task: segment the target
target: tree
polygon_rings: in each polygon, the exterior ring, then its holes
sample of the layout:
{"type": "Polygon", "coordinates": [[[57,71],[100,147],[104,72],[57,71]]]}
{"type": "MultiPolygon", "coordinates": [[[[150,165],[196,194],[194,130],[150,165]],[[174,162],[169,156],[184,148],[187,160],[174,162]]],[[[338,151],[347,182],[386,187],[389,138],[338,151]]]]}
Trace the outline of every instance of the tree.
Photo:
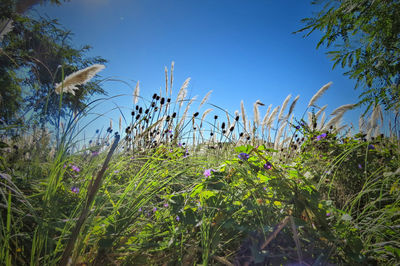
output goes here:
{"type": "Polygon", "coordinates": [[[368,104],[367,111],[373,104],[380,103],[387,109],[399,110],[400,106],[400,0],[318,0],[311,3],[315,5],[320,5],[324,4],[322,9],[314,17],[301,20],[307,25],[297,32],[308,31],[306,37],[316,30],[322,31],[323,35],[317,45],[317,49],[323,44],[328,48],[335,47],[327,53],[334,62],[333,69],[339,64],[348,69],[344,74],[357,81],[355,88],[363,86],[364,90],[361,94],[359,105],[368,104]]]}
{"type": "MultiPolygon", "coordinates": [[[[104,90],[94,81],[81,86],[79,91],[75,95],[69,94],[63,94],[61,111],[59,107],[60,97],[54,91],[54,85],[62,80],[62,77],[93,64],[103,64],[107,61],[100,57],[86,57],[87,52],[92,48],[87,45],[77,49],[71,45],[71,32],[64,29],[58,24],[57,20],[51,20],[41,17],[37,19],[29,18],[15,12],[10,4],[0,12],[0,19],[10,18],[13,22],[13,30],[5,35],[1,44],[0,65],[0,84],[2,88],[0,96],[4,100],[0,102],[1,107],[0,116],[4,123],[16,123],[16,114],[20,115],[29,111],[33,111],[33,117],[43,125],[49,123],[54,126],[58,127],[58,116],[64,117],[72,112],[78,112],[84,109],[90,97],[95,94],[105,94],[104,90]],[[14,101],[4,101],[10,98],[14,101]]],[[[35,3],[39,1],[24,1],[35,3]]],[[[51,0],[57,4],[59,1],[51,0]]]]}

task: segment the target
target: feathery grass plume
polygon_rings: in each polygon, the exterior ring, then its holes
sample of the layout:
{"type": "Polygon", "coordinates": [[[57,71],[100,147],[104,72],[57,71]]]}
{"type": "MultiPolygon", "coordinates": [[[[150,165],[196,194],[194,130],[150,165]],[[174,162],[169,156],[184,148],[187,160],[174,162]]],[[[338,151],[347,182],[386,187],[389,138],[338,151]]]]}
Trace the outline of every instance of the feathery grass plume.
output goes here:
{"type": "Polygon", "coordinates": [[[255,126],[256,124],[258,128],[260,124],[259,110],[258,108],[258,104],[256,101],[253,105],[254,119],[255,126]]]}
{"type": "Polygon", "coordinates": [[[203,122],[205,118],[207,115],[208,114],[214,109],[210,108],[206,110],[205,110],[201,118],[200,128],[201,127],[202,127],[203,122]]]}
{"type": "MultiPolygon", "coordinates": [[[[194,100],[196,100],[196,96],[192,98],[186,106],[186,107],[180,121],[179,122],[177,126],[177,129],[175,130],[180,130],[180,128],[183,124],[184,120],[185,121],[187,114],[188,111],[190,107],[194,100]]],[[[176,133],[175,134],[176,136],[176,133]]]]}
{"type": "Polygon", "coordinates": [[[119,130],[121,133],[122,125],[122,117],[120,114],[119,121],[119,130]]]}
{"type": "Polygon", "coordinates": [[[332,126],[336,125],[342,118],[344,114],[344,112],[340,112],[342,113],[339,113],[331,118],[324,127],[323,130],[327,130],[332,126]]]}
{"type": "Polygon", "coordinates": [[[363,133],[364,129],[365,123],[363,116],[361,115],[359,118],[358,122],[359,130],[360,133],[363,133]]]}
{"type": "Polygon", "coordinates": [[[263,128],[267,125],[268,117],[269,119],[269,114],[271,110],[272,106],[272,104],[270,104],[268,108],[264,117],[263,118],[262,123],[261,123],[263,128]]]}
{"type": "Polygon", "coordinates": [[[85,84],[89,81],[100,71],[105,68],[105,66],[100,64],[95,64],[91,66],[81,70],[75,72],[69,75],[65,78],[63,82],[57,83],[55,85],[55,91],[58,95],[62,92],[66,93],[70,93],[75,96],[75,90],[76,90],[80,89],[75,85],[81,85],[85,84]]]}
{"type": "MultiPolygon", "coordinates": [[[[173,79],[174,65],[174,61],[171,62],[171,66],[170,81],[170,94],[172,93],[173,79]]],[[[169,94],[166,94],[166,98],[168,95],[169,94]]]]}
{"type": "Polygon", "coordinates": [[[333,116],[343,113],[343,114],[347,111],[354,108],[357,105],[355,104],[346,104],[344,105],[343,105],[335,109],[331,114],[333,116]]]}
{"type": "Polygon", "coordinates": [[[179,101],[179,106],[181,107],[183,103],[183,101],[185,98],[187,94],[187,88],[189,84],[190,80],[190,77],[186,79],[180,89],[178,93],[177,100],[178,103],[179,101]]]}
{"type": "Polygon", "coordinates": [[[376,104],[373,109],[373,111],[370,118],[369,123],[369,124],[371,128],[375,128],[376,127],[378,123],[378,119],[381,118],[381,122],[383,122],[383,118],[381,109],[379,104],[376,104]]]}
{"type": "Polygon", "coordinates": [[[320,111],[319,109],[315,115],[315,119],[318,120],[319,117],[322,112],[326,109],[328,105],[324,105],[324,106],[320,108],[320,111]]]}
{"type": "Polygon", "coordinates": [[[315,103],[322,95],[332,84],[332,82],[330,82],[321,87],[318,91],[311,99],[308,105],[308,107],[313,106],[315,103]]]}
{"type": "Polygon", "coordinates": [[[245,111],[244,104],[243,100],[241,100],[241,107],[242,119],[245,132],[246,130],[246,115],[245,111]]]}
{"type": "Polygon", "coordinates": [[[112,119],[110,119],[110,129],[112,129],[112,119]]]}
{"type": "Polygon", "coordinates": [[[291,104],[289,108],[288,116],[290,116],[294,110],[296,104],[300,96],[301,95],[297,95],[291,104]]]}
{"type": "Polygon", "coordinates": [[[275,117],[280,107],[281,106],[278,106],[274,108],[273,111],[272,111],[267,123],[267,127],[271,127],[275,119],[275,117]]]}
{"type": "Polygon", "coordinates": [[[137,104],[139,95],[140,94],[140,90],[139,81],[138,81],[134,90],[133,97],[133,103],[136,104],[137,104]]]}
{"type": "Polygon", "coordinates": [[[336,132],[340,133],[338,132],[340,132],[346,128],[347,127],[349,126],[345,124],[345,125],[340,126],[340,122],[342,121],[338,121],[337,125],[336,123],[336,129],[337,127],[336,132]]]}
{"type": "Polygon", "coordinates": [[[213,91],[211,89],[204,97],[201,102],[198,108],[199,109],[200,109],[202,105],[206,102],[213,91]]]}
{"type": "Polygon", "coordinates": [[[168,95],[168,70],[166,66],[165,67],[164,71],[165,69],[165,83],[166,87],[165,85],[166,92],[166,95],[168,95]]]}
{"type": "Polygon", "coordinates": [[[277,150],[279,148],[280,144],[280,139],[282,135],[283,131],[285,128],[287,124],[287,122],[284,122],[280,128],[279,129],[275,138],[274,145],[274,149],[277,150]]]}
{"type": "Polygon", "coordinates": [[[228,111],[225,111],[225,112],[227,119],[227,124],[229,127],[230,123],[230,120],[228,111]]]}
{"type": "Polygon", "coordinates": [[[326,113],[324,112],[323,111],[321,119],[319,125],[320,123],[319,128],[322,130],[324,127],[324,125],[326,117],[326,113]]]}
{"type": "Polygon", "coordinates": [[[282,121],[282,119],[283,113],[286,108],[289,101],[292,95],[290,93],[285,99],[279,112],[278,117],[278,121],[282,121]]]}
{"type": "Polygon", "coordinates": [[[313,114],[312,113],[308,111],[307,113],[308,119],[308,126],[311,127],[313,123],[313,114]]]}

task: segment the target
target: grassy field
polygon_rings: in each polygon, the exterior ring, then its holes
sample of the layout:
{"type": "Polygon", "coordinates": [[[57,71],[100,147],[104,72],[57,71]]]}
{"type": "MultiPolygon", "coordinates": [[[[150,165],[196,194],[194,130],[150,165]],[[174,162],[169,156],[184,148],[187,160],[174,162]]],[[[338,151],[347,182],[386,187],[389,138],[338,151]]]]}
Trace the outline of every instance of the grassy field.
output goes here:
{"type": "Polygon", "coordinates": [[[110,125],[106,131],[97,130],[91,139],[80,140],[79,120],[86,116],[84,111],[62,122],[57,130],[28,124],[19,127],[1,126],[0,173],[0,264],[5,265],[283,265],[393,265],[400,263],[400,154],[398,121],[383,114],[379,106],[375,107],[370,115],[361,118],[359,127],[343,126],[342,116],[355,105],[340,106],[329,116],[324,113],[326,107],[317,107],[317,101],[329,87],[330,83],[322,87],[310,101],[303,117],[293,117],[293,111],[298,98],[287,97],[280,107],[269,107],[265,116],[259,113],[260,102],[254,103],[253,115],[247,115],[242,103],[240,113],[220,115],[223,108],[207,103],[208,94],[200,101],[186,98],[187,79],[175,98],[171,100],[172,88],[166,85],[165,95],[154,94],[153,99],[141,99],[137,85],[130,121],[125,125],[110,125]],[[188,112],[193,103],[198,104],[198,112],[188,112]]]}

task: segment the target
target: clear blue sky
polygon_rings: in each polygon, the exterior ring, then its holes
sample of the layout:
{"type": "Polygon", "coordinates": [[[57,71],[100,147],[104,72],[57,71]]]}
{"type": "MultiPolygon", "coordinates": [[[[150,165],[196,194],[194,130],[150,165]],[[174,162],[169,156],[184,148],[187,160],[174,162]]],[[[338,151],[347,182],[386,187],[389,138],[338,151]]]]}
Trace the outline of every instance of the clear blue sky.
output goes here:
{"type": "MultiPolygon", "coordinates": [[[[47,4],[35,7],[38,14],[46,14],[51,18],[57,18],[62,25],[74,33],[73,43],[78,46],[86,44],[93,46],[90,54],[101,56],[109,61],[105,70],[99,73],[103,77],[114,77],[129,82],[133,88],[136,81],[140,81],[141,95],[149,99],[160,87],[165,88],[164,66],[170,67],[171,61],[175,61],[174,88],[176,93],[187,77],[192,78],[189,88],[189,96],[199,95],[199,101],[210,90],[214,90],[209,101],[232,113],[240,108],[240,101],[244,100],[248,116],[252,118],[252,105],[258,99],[267,105],[259,109],[262,118],[269,104],[280,105],[288,94],[301,95],[296,107],[297,118],[303,114],[310,99],[321,86],[332,80],[333,85],[318,102],[319,107],[328,104],[328,113],[340,105],[357,102],[361,90],[354,90],[354,81],[343,76],[344,70],[340,68],[332,69],[333,64],[327,56],[323,48],[316,50],[316,44],[322,35],[317,31],[307,38],[302,38],[303,34],[291,34],[303,26],[300,20],[313,14],[318,9],[305,0],[274,0],[252,1],[202,0],[72,0],[59,6],[47,4]]],[[[103,85],[110,95],[123,94],[130,95],[114,100],[115,104],[129,108],[132,103],[132,89],[120,82],[108,82],[103,85]]],[[[345,115],[345,120],[357,121],[360,111],[354,110],[345,115]]],[[[109,102],[101,110],[111,109],[113,104],[109,102]]],[[[108,113],[118,122],[119,114],[108,113]]]]}

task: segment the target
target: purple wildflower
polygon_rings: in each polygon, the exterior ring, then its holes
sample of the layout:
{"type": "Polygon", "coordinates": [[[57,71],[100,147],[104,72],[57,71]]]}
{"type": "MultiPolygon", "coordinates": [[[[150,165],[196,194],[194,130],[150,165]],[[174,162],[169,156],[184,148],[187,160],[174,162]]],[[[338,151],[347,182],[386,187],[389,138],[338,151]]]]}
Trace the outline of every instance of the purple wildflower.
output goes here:
{"type": "Polygon", "coordinates": [[[250,155],[246,153],[240,153],[238,156],[238,158],[242,160],[246,160],[247,161],[249,159],[250,155]]]}
{"type": "Polygon", "coordinates": [[[99,155],[99,152],[97,151],[92,151],[92,156],[94,157],[99,155]]]}
{"type": "Polygon", "coordinates": [[[327,135],[328,134],[324,133],[320,135],[319,135],[316,137],[317,141],[323,140],[322,139],[327,137],[327,135]]]}
{"type": "Polygon", "coordinates": [[[272,168],[272,164],[270,162],[266,162],[263,167],[265,168],[263,169],[270,170],[272,168]]]}
{"type": "Polygon", "coordinates": [[[137,210],[140,212],[142,212],[142,208],[141,207],[137,210]]]}
{"type": "Polygon", "coordinates": [[[362,165],[360,164],[358,164],[358,168],[361,169],[362,169],[362,165]]]}
{"type": "Polygon", "coordinates": [[[115,170],[114,173],[116,174],[120,172],[119,170],[115,170]]]}
{"type": "Polygon", "coordinates": [[[368,146],[368,150],[372,150],[375,149],[374,145],[370,144],[368,146]]]}
{"type": "Polygon", "coordinates": [[[206,169],[203,174],[206,178],[210,177],[211,175],[211,171],[215,172],[215,170],[213,169],[206,169]]]}
{"type": "Polygon", "coordinates": [[[176,221],[180,222],[178,221],[180,221],[180,217],[178,216],[176,216],[176,221]]]}
{"type": "Polygon", "coordinates": [[[78,172],[80,172],[80,168],[78,166],[72,165],[71,167],[73,171],[78,172]]]}
{"type": "Polygon", "coordinates": [[[170,204],[166,203],[163,205],[165,208],[169,207],[169,205],[170,204]]]}
{"type": "Polygon", "coordinates": [[[153,212],[156,212],[157,210],[157,208],[155,206],[153,209],[153,212]]]}
{"type": "Polygon", "coordinates": [[[63,168],[66,168],[67,167],[65,163],[63,166],[63,168]]]}
{"type": "Polygon", "coordinates": [[[79,188],[74,186],[71,188],[71,191],[76,194],[80,193],[79,192],[79,188]]]}

